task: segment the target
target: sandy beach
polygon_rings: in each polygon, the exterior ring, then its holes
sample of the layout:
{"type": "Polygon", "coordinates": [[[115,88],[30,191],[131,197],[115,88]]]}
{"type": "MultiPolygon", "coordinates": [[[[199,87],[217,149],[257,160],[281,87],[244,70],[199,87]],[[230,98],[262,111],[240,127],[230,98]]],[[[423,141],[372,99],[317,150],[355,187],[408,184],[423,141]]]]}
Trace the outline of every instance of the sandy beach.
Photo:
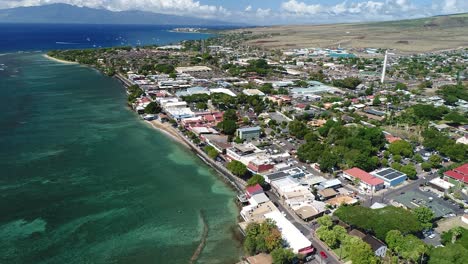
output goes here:
{"type": "Polygon", "coordinates": [[[170,123],[161,123],[161,122],[157,120],[153,120],[151,121],[145,121],[149,124],[155,129],[160,131],[162,132],[174,140],[188,148],[190,148],[190,147],[181,137],[181,136],[176,130],[170,123]]]}
{"type": "Polygon", "coordinates": [[[43,56],[48,59],[51,60],[61,63],[66,64],[78,64],[77,62],[73,62],[59,59],[51,57],[46,54],[43,55],[43,56]]]}

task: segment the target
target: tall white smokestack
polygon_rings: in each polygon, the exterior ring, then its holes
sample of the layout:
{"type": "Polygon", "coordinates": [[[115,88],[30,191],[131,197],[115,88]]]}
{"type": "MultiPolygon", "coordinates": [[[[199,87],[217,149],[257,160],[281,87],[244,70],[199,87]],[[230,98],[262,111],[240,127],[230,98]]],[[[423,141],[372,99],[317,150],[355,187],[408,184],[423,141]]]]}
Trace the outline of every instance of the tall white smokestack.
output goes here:
{"type": "Polygon", "coordinates": [[[387,62],[388,50],[386,50],[385,55],[383,66],[382,74],[381,78],[381,82],[383,85],[384,81],[386,72],[387,62]]]}

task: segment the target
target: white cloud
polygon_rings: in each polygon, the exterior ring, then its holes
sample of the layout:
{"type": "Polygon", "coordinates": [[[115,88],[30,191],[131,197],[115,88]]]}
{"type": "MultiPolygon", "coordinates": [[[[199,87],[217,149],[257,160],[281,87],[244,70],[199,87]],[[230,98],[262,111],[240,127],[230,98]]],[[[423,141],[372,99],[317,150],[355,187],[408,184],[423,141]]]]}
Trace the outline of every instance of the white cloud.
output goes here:
{"type": "Polygon", "coordinates": [[[265,9],[259,8],[256,11],[256,16],[262,18],[270,16],[272,12],[272,10],[268,8],[269,9],[265,9]]]}
{"type": "Polygon", "coordinates": [[[22,6],[34,6],[58,3],[63,3],[70,4],[82,7],[99,8],[103,8],[114,11],[135,10],[139,10],[171,14],[184,15],[188,15],[202,17],[215,17],[221,15],[230,15],[230,12],[222,6],[208,5],[202,4],[198,1],[194,0],[135,0],[131,1],[125,0],[0,0],[0,8],[8,8],[22,6]]]}
{"type": "Polygon", "coordinates": [[[322,10],[322,6],[319,4],[311,4],[309,5],[303,2],[299,2],[295,0],[290,0],[281,4],[281,8],[285,11],[289,13],[301,15],[309,15],[318,13],[322,10]]]}
{"type": "Polygon", "coordinates": [[[252,10],[252,6],[250,5],[248,5],[245,9],[244,11],[246,12],[250,12],[252,10]]]}

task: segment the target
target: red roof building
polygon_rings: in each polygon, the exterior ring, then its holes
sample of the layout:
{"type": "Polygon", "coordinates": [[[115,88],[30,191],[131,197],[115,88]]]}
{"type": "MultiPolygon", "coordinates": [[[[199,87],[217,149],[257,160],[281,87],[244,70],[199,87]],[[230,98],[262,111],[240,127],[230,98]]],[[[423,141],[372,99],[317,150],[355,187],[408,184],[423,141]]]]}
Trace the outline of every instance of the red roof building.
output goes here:
{"type": "Polygon", "coordinates": [[[453,181],[459,182],[463,184],[468,185],[468,163],[466,164],[465,164],[452,170],[448,171],[444,173],[445,178],[450,181],[452,180],[453,181]]]}
{"type": "Polygon", "coordinates": [[[249,198],[256,194],[259,194],[264,192],[262,187],[258,184],[257,184],[253,186],[250,186],[246,187],[246,194],[249,198]]]}
{"type": "Polygon", "coordinates": [[[359,187],[365,191],[375,192],[379,190],[384,188],[384,182],[383,180],[368,173],[356,167],[354,167],[354,168],[346,170],[343,173],[343,177],[349,180],[354,181],[357,179],[359,180],[359,187]]]}
{"type": "Polygon", "coordinates": [[[385,137],[388,143],[393,143],[393,142],[401,140],[401,138],[393,136],[394,135],[386,134],[385,137]]]}

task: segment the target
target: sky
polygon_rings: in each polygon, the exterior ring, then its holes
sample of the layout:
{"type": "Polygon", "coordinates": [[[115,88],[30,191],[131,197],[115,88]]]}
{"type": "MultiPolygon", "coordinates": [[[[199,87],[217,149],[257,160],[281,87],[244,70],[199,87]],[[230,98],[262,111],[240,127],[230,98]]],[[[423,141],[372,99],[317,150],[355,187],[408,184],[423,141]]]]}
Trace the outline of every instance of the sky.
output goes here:
{"type": "Polygon", "coordinates": [[[94,8],[101,8],[113,11],[138,10],[160,13],[181,15],[260,25],[285,24],[314,24],[375,21],[405,19],[457,13],[468,12],[468,0],[0,0],[0,9],[24,6],[33,6],[57,3],[63,3],[94,8]]]}

